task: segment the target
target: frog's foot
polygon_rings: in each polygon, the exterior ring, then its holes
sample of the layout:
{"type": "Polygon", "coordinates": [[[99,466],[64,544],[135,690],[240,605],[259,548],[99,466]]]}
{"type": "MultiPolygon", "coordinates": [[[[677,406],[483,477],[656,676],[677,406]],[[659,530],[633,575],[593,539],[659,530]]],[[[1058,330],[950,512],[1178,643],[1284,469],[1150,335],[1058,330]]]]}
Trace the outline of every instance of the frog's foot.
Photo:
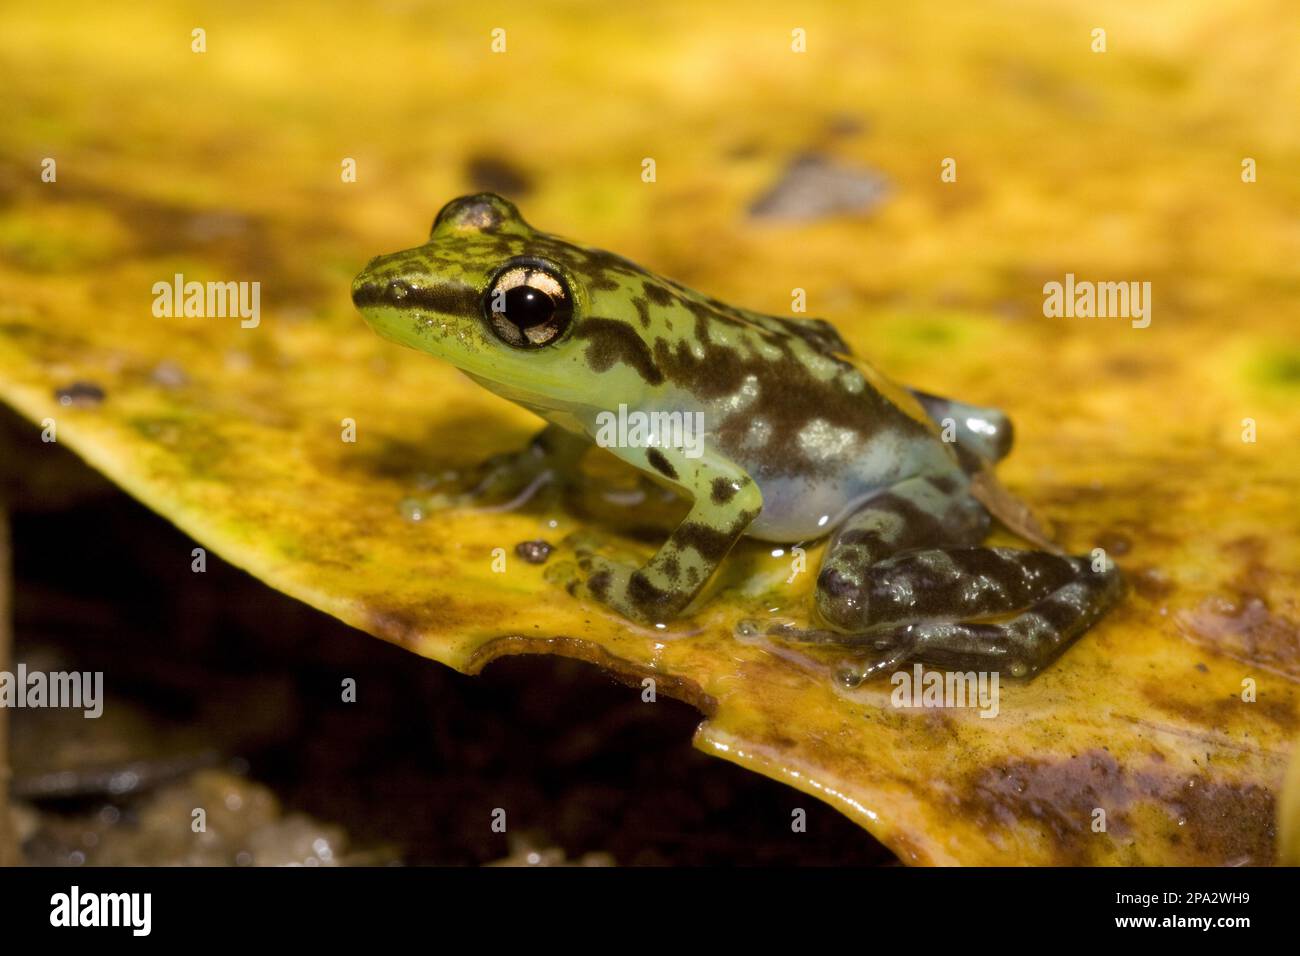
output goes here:
{"type": "Polygon", "coordinates": [[[1031,677],[1050,663],[1115,604],[1123,594],[1122,576],[1111,561],[1095,571],[1090,559],[1002,548],[924,549],[901,554],[866,568],[856,582],[832,571],[819,579],[818,610],[843,635],[845,645],[872,647],[873,655],[845,663],[839,678],[849,685],[909,660],[960,670],[1000,670],[1016,677],[1031,677]]]}
{"type": "Polygon", "coordinates": [[[574,550],[579,573],[565,585],[571,594],[593,600],[638,623],[649,624],[664,624],[679,614],[685,603],[661,575],[656,573],[652,564],[643,567],[612,559],[579,545],[574,550]]]}
{"type": "Polygon", "coordinates": [[[842,636],[839,645],[871,651],[860,660],[848,662],[841,676],[850,684],[909,660],[968,669],[1005,669],[1013,676],[1030,676],[1042,669],[1118,601],[1123,589],[1119,571],[1108,561],[1095,570],[1087,559],[1066,557],[1040,551],[974,547],[985,535],[989,516],[964,488],[948,478],[930,476],[904,480],[871,500],[842,523],[830,545],[816,584],[816,606],[822,620],[842,636]]]}
{"type": "Polygon", "coordinates": [[[637,569],[634,563],[606,556],[612,552],[620,558],[629,558],[628,554],[613,544],[607,536],[588,530],[578,530],[563,538],[563,546],[572,550],[573,560],[553,562],[547,569],[545,576],[548,581],[563,588],[572,596],[610,606],[624,616],[637,620],[643,619],[631,613],[626,597],[632,577],[637,569]]]}
{"type": "MultiPolygon", "coordinates": [[[[767,627],[766,636],[793,642],[838,647],[853,646],[855,654],[839,662],[835,668],[836,679],[848,687],[855,687],[873,675],[895,669],[911,659],[917,647],[907,633],[898,633],[892,628],[873,635],[870,631],[850,634],[824,628],[801,628],[789,623],[782,623],[767,627]]],[[[736,629],[740,637],[751,637],[763,631],[752,621],[745,621],[736,629]]]]}
{"type": "Polygon", "coordinates": [[[638,464],[657,469],[694,498],[690,511],[651,558],[639,567],[613,561],[581,546],[574,546],[579,567],[587,574],[580,591],[633,621],[656,625],[665,624],[680,615],[701,592],[725,556],[761,509],[761,494],[753,480],[729,462],[707,454],[695,459],[676,449],[651,449],[638,464]]]}
{"type": "Polygon", "coordinates": [[[589,598],[612,609],[633,620],[645,620],[636,607],[630,596],[633,578],[637,571],[636,566],[612,560],[601,555],[580,550],[576,553],[578,566],[583,576],[579,584],[569,590],[576,596],[589,598]]]}

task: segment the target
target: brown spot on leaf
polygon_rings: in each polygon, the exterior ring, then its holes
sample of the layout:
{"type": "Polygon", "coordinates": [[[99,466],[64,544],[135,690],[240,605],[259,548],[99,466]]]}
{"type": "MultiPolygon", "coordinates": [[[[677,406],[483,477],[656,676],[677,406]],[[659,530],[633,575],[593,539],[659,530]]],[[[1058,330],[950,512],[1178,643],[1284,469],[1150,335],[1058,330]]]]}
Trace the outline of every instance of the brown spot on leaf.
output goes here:
{"type": "Polygon", "coordinates": [[[1189,842],[1197,853],[1226,862],[1268,864],[1274,857],[1273,793],[1255,784],[1214,782],[1204,775],[1171,775],[1156,769],[1135,771],[1125,768],[1106,750],[1093,750],[1062,759],[1024,759],[978,770],[970,776],[956,800],[960,812],[972,815],[987,827],[1018,831],[1028,824],[1037,826],[1052,840],[1057,856],[1078,865],[1103,861],[1106,849],[1122,848],[1134,830],[1137,804],[1158,806],[1168,817],[1168,827],[1156,831],[1174,850],[1189,842]],[[1107,832],[1098,834],[1092,831],[1093,812],[1098,808],[1106,810],[1107,832]]]}
{"type": "Polygon", "coordinates": [[[104,390],[99,386],[90,382],[75,382],[57,389],[55,395],[60,404],[65,407],[80,407],[85,408],[97,406],[103,402],[106,396],[104,390]]]}
{"type": "Polygon", "coordinates": [[[1177,616],[1177,622],[1183,634],[1191,640],[1247,664],[1258,665],[1300,682],[1300,625],[1288,618],[1273,612],[1264,598],[1250,594],[1240,594],[1234,597],[1213,596],[1202,601],[1195,609],[1182,611],[1177,616]]]}

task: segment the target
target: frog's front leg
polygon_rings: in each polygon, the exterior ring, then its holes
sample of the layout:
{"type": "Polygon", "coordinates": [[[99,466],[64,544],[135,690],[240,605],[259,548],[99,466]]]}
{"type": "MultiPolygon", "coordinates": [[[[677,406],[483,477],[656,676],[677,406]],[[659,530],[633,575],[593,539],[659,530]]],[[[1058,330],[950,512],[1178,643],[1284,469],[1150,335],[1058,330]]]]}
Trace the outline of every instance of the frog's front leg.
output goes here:
{"type": "Polygon", "coordinates": [[[664,623],[679,615],[701,591],[731,547],[760,512],[763,503],[757,484],[738,466],[706,452],[699,458],[688,457],[678,449],[628,449],[619,455],[646,470],[652,469],[694,497],[690,511],[652,558],[640,568],[623,565],[584,550],[577,554],[579,565],[587,574],[586,588],[592,597],[628,618],[647,623],[664,623]]]}

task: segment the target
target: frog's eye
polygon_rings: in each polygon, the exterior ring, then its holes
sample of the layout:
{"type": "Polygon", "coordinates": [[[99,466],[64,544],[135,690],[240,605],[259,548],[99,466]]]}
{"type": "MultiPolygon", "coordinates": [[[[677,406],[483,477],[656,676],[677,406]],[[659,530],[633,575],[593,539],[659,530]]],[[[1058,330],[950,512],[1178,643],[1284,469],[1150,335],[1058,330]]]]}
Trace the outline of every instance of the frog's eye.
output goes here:
{"type": "Polygon", "coordinates": [[[487,290],[483,305],[485,317],[496,335],[509,345],[521,348],[539,348],[557,339],[569,325],[572,317],[572,300],[568,287],[558,271],[538,263],[522,263],[508,266],[497,274],[487,290]]]}

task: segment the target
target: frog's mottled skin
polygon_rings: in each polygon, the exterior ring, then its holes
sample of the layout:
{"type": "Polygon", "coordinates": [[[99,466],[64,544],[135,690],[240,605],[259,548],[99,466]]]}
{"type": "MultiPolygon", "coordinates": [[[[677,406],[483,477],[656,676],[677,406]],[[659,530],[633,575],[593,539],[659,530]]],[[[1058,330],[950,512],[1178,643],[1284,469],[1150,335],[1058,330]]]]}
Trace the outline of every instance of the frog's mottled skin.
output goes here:
{"type": "Polygon", "coordinates": [[[826,321],[780,318],[738,309],[683,287],[610,253],[585,248],[530,228],[511,203],[489,193],[455,199],[440,212],[424,246],[374,259],[354,281],[352,299],[382,336],[451,361],[487,388],[526,407],[551,423],[506,469],[521,486],[545,469],[568,469],[599,432],[598,415],[618,408],[703,414],[703,453],[693,458],[682,448],[614,447],[613,454],[685,492],[694,502],[688,515],[651,560],[638,570],[583,553],[587,592],[624,615],[643,622],[670,621],[695,598],[739,536],[789,543],[833,535],[817,584],[816,607],[827,628],[797,636],[864,650],[852,680],[909,658],[962,666],[1002,667],[1017,676],[1037,672],[1106,611],[1122,590],[1113,564],[1094,572],[1087,561],[1040,552],[979,547],[990,526],[989,512],[971,495],[971,477],[1009,451],[1011,426],[1003,414],[902,389],[854,357],[826,321]],[[567,310],[556,311],[554,338],[528,348],[503,340],[493,321],[517,318],[493,295],[516,262],[543,288],[567,287],[567,310]],[[938,423],[948,420],[956,441],[943,441],[938,423]]]}

